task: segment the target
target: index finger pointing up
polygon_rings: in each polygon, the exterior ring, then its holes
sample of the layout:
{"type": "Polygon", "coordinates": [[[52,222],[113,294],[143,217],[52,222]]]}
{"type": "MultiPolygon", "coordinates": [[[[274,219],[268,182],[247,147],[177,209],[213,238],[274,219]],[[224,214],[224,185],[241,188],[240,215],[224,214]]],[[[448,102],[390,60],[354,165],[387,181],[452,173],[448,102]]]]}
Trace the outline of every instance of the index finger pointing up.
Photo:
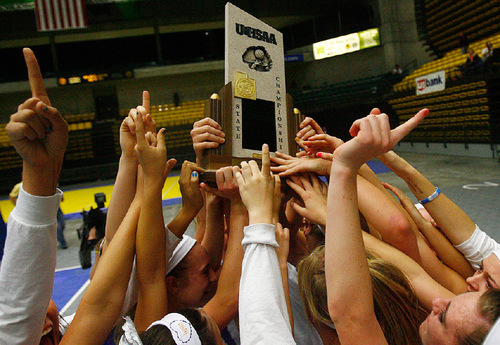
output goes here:
{"type": "Polygon", "coordinates": [[[136,136],[137,144],[140,147],[149,145],[145,136],[145,132],[143,119],[143,115],[139,112],[137,112],[137,115],[135,121],[136,136]]]}
{"type": "Polygon", "coordinates": [[[150,95],[148,91],[144,90],[142,96],[142,105],[146,110],[146,114],[150,114],[150,95]]]}
{"type": "Polygon", "coordinates": [[[269,147],[267,144],[263,144],[262,149],[262,174],[265,176],[270,175],[270,160],[269,147]]]}
{"type": "Polygon", "coordinates": [[[50,101],[47,95],[40,69],[36,58],[33,52],[30,48],[24,48],[23,51],[24,56],[28,72],[29,83],[31,88],[32,96],[38,98],[47,105],[51,105],[50,101]]]}
{"type": "Polygon", "coordinates": [[[391,131],[391,145],[393,146],[399,142],[402,139],[410,132],[426,117],[429,112],[429,109],[424,108],[411,118],[407,121],[391,131]]]}

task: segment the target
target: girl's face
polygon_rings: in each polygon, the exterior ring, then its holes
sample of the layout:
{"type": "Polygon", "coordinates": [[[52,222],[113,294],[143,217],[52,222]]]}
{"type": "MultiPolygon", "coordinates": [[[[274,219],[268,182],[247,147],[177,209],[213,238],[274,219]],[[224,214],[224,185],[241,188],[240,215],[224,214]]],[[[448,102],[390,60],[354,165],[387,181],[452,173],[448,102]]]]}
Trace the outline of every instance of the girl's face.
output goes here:
{"type": "Polygon", "coordinates": [[[59,318],[57,308],[53,300],[51,300],[47,311],[46,317],[41,339],[40,341],[40,345],[55,345],[59,344],[59,318]]]}
{"type": "Polygon", "coordinates": [[[478,300],[482,293],[474,292],[460,294],[452,299],[448,299],[434,298],[432,311],[425,321],[420,326],[419,332],[423,345],[454,345],[458,344],[458,336],[472,333],[478,326],[488,322],[479,314],[478,307],[478,300]]]}
{"type": "Polygon", "coordinates": [[[482,269],[477,271],[472,277],[467,278],[468,287],[468,291],[478,291],[482,293],[492,288],[500,288],[500,261],[495,254],[491,254],[490,256],[483,260],[482,265],[483,265],[482,269]]]}

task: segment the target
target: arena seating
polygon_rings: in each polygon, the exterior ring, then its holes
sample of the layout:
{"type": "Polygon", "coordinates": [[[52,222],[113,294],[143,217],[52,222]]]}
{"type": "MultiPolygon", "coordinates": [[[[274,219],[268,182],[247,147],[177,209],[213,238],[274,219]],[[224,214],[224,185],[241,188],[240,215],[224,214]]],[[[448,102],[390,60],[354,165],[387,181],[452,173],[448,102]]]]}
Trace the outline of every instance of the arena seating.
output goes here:
{"type": "Polygon", "coordinates": [[[415,10],[420,38],[424,40],[436,56],[441,56],[446,52],[459,47],[459,36],[461,32],[465,32],[470,42],[474,42],[498,32],[500,25],[500,0],[461,0],[457,1],[449,0],[415,0],[415,10]]]}
{"type": "MultiPolygon", "coordinates": [[[[128,115],[129,109],[122,109],[119,118],[97,121],[94,113],[64,115],[69,127],[69,137],[61,179],[61,183],[70,183],[87,179],[112,178],[116,173],[117,164],[121,151],[119,140],[119,129],[124,116],[128,115]],[[65,168],[72,172],[73,173],[65,173],[65,168]]],[[[167,129],[166,136],[167,148],[170,156],[176,158],[181,165],[184,159],[195,160],[190,133],[194,122],[204,117],[204,107],[205,99],[191,102],[185,102],[176,107],[172,104],[151,105],[151,114],[159,128],[163,127],[167,129]]],[[[19,182],[22,162],[18,155],[13,148],[4,129],[7,123],[0,124],[0,182],[7,187],[19,182]]]]}
{"type": "MultiPolygon", "coordinates": [[[[394,92],[410,91],[415,89],[415,79],[420,76],[439,71],[444,70],[446,71],[446,80],[453,80],[462,77],[462,73],[458,67],[463,66],[468,56],[462,54],[459,48],[457,48],[446,53],[443,58],[438,59],[425,64],[406,77],[399,83],[395,84],[393,88],[394,92]]],[[[470,43],[469,47],[473,49],[480,56],[481,51],[485,46],[487,42],[491,42],[494,48],[500,48],[500,33],[484,38],[475,42],[470,43]]]]}
{"type": "Polygon", "coordinates": [[[422,108],[427,107],[430,111],[427,119],[406,137],[405,141],[448,142],[489,143],[491,138],[492,126],[490,122],[493,118],[490,105],[490,95],[485,81],[478,81],[451,87],[441,91],[418,96],[414,95],[394,99],[389,102],[398,115],[400,122],[406,121],[422,108]]]}
{"type": "MultiPolygon", "coordinates": [[[[185,154],[185,157],[174,157],[178,159],[194,159],[190,133],[194,122],[198,121],[204,117],[204,105],[206,100],[196,100],[198,101],[184,102],[176,107],[173,103],[169,104],[151,105],[151,115],[155,121],[157,128],[163,127],[167,129],[166,136],[167,148],[170,154],[185,154]]],[[[127,116],[129,109],[124,109],[120,111],[121,116],[127,116]]]]}
{"type": "MultiPolygon", "coordinates": [[[[393,87],[393,93],[390,97],[389,103],[398,117],[400,123],[405,121],[423,107],[427,107],[431,112],[426,120],[404,139],[404,141],[415,142],[464,143],[487,143],[491,144],[499,142],[498,134],[499,128],[500,105],[498,101],[500,79],[497,73],[484,73],[480,71],[473,75],[463,76],[459,67],[464,64],[466,57],[458,48],[445,53],[444,57],[423,65],[393,87]],[[416,96],[416,78],[442,70],[446,71],[446,90],[416,96]]],[[[493,43],[493,47],[500,48],[500,33],[470,43],[469,47],[473,49],[479,56],[487,41],[493,43]]]]}
{"type": "Polygon", "coordinates": [[[377,96],[385,87],[387,83],[383,76],[376,76],[372,77],[364,78],[336,83],[300,90],[290,90],[290,93],[294,100],[294,107],[298,108],[303,112],[310,114],[327,108],[331,108],[332,104],[341,105],[348,103],[360,103],[369,104],[376,103],[377,96]]]}

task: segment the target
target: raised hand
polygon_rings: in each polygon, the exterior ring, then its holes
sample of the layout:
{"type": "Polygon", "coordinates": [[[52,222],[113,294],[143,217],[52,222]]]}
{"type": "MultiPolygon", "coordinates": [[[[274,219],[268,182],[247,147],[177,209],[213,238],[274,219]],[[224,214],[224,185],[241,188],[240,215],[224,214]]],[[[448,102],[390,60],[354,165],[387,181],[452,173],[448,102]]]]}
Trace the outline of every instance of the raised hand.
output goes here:
{"type": "Polygon", "coordinates": [[[304,172],[313,172],[323,176],[328,175],[330,171],[330,167],[331,163],[318,158],[310,157],[300,157],[302,158],[293,157],[284,153],[276,152],[276,157],[270,157],[271,161],[279,165],[270,168],[272,172],[277,173],[282,177],[288,176],[299,173],[304,172]]]}
{"type": "Polygon", "coordinates": [[[296,202],[292,202],[293,209],[301,216],[307,219],[313,223],[324,225],[326,224],[326,216],[327,194],[328,187],[325,183],[318,179],[318,177],[312,174],[300,175],[292,176],[291,180],[287,180],[288,185],[299,195],[302,200],[302,205],[296,202]]]}
{"type": "Polygon", "coordinates": [[[269,224],[272,222],[273,208],[274,184],[274,179],[270,171],[270,165],[269,148],[267,144],[262,145],[262,168],[261,171],[255,161],[245,162],[241,162],[241,172],[235,167],[233,167],[238,184],[242,200],[248,211],[250,224],[265,223],[269,224]]]}
{"type": "Polygon", "coordinates": [[[317,134],[324,134],[323,129],[319,126],[315,120],[310,117],[306,117],[299,126],[301,128],[296,135],[296,142],[303,150],[297,153],[297,157],[301,157],[307,154],[305,151],[308,148],[304,145],[310,137],[317,134]]]}
{"type": "Polygon", "coordinates": [[[333,160],[347,167],[358,170],[360,166],[369,160],[379,156],[384,153],[390,150],[403,138],[423,120],[428,113],[428,109],[422,109],[413,117],[403,124],[392,130],[390,128],[389,119],[386,114],[375,115],[371,114],[364,118],[356,120],[351,127],[349,131],[353,138],[336,149],[333,154],[333,160]]]}
{"type": "Polygon", "coordinates": [[[289,253],[290,240],[290,236],[289,229],[282,226],[281,223],[276,223],[276,241],[278,242],[279,246],[276,251],[280,265],[286,265],[289,253]]]}
{"type": "Polygon", "coordinates": [[[147,138],[144,123],[144,118],[146,114],[145,110],[142,106],[137,108],[138,113],[136,117],[136,139],[137,143],[135,147],[139,162],[143,170],[145,179],[153,179],[163,184],[168,174],[176,163],[176,159],[171,159],[167,161],[167,153],[165,141],[164,128],[160,129],[158,132],[155,143],[154,136],[149,135],[149,141],[147,138]],[[153,142],[150,146],[150,140],[153,142]]]}
{"type": "Polygon", "coordinates": [[[188,207],[197,213],[203,206],[203,196],[200,189],[199,178],[199,173],[205,171],[194,163],[188,161],[184,161],[182,165],[179,181],[180,191],[182,196],[182,200],[183,206],[188,207]]]}
{"type": "Polygon", "coordinates": [[[341,139],[325,134],[318,134],[310,137],[308,141],[304,142],[304,146],[306,147],[306,153],[309,155],[313,155],[318,152],[322,152],[333,153],[335,149],[344,143],[341,139]]]}
{"type": "MultiPolygon", "coordinates": [[[[135,123],[138,112],[138,109],[130,109],[128,116],[122,121],[120,128],[120,144],[122,151],[122,155],[126,158],[133,159],[137,158],[135,154],[134,150],[136,143],[135,123]]],[[[142,108],[146,115],[144,121],[145,133],[149,132],[156,133],[156,125],[150,114],[150,96],[148,91],[143,91],[142,98],[142,108]]]]}
{"type": "Polygon", "coordinates": [[[217,148],[221,144],[225,142],[225,135],[221,127],[217,122],[210,118],[207,117],[194,123],[193,128],[190,133],[192,138],[194,149],[198,160],[203,157],[206,149],[217,148]]]}
{"type": "Polygon", "coordinates": [[[137,157],[134,150],[136,143],[135,123],[137,115],[136,109],[131,109],[128,115],[122,122],[120,128],[120,144],[122,152],[122,156],[132,159],[136,159],[137,157]]]}
{"type": "Polygon", "coordinates": [[[157,133],[156,132],[156,124],[150,113],[150,96],[149,92],[145,90],[142,95],[142,106],[144,109],[146,113],[145,120],[145,128],[147,132],[157,133]]]}
{"type": "MultiPolygon", "coordinates": [[[[18,111],[10,117],[10,121],[6,127],[6,131],[14,147],[23,160],[23,181],[29,180],[24,178],[26,174],[38,180],[44,178],[44,183],[49,183],[50,190],[55,190],[68,140],[68,125],[57,109],[52,107],[46,92],[39,66],[36,58],[31,49],[24,47],[23,52],[28,70],[28,74],[32,97],[19,106],[18,111]],[[40,174],[45,176],[36,176],[40,174]]],[[[43,186],[36,187],[33,182],[35,188],[44,195],[53,193],[48,190],[42,192],[43,186]]]]}
{"type": "Polygon", "coordinates": [[[235,171],[239,171],[239,167],[229,167],[231,166],[221,168],[216,171],[216,178],[217,188],[211,187],[204,183],[199,185],[207,192],[221,197],[226,198],[234,202],[237,201],[241,201],[241,199],[239,191],[238,182],[235,175],[235,171]]]}
{"type": "Polygon", "coordinates": [[[323,129],[319,126],[315,120],[310,117],[306,117],[301,123],[299,126],[301,128],[297,134],[297,138],[299,138],[303,140],[308,140],[308,138],[316,134],[324,134],[324,133],[323,129]]]}

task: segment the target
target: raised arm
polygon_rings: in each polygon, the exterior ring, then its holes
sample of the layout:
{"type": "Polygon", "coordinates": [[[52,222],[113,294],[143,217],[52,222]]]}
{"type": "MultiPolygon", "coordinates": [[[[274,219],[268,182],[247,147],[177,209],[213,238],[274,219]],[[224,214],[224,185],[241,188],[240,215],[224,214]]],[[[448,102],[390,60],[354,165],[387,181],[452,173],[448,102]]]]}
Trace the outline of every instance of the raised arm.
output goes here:
{"type": "Polygon", "coordinates": [[[118,319],[122,308],[133,264],[135,249],[137,224],[139,217],[141,205],[141,196],[140,187],[137,187],[136,196],[132,202],[127,213],[108,248],[103,255],[92,279],[78,307],[75,317],[69,327],[62,340],[61,345],[72,344],[84,345],[103,344],[118,319]]]}
{"type": "Polygon", "coordinates": [[[174,219],[167,226],[169,230],[179,238],[181,239],[190,224],[203,206],[203,197],[199,185],[199,173],[204,170],[193,163],[185,160],[182,165],[181,172],[179,179],[179,184],[182,197],[182,206],[174,219]]]}
{"type": "MultiPolygon", "coordinates": [[[[458,245],[467,240],[472,236],[476,227],[475,223],[468,217],[466,213],[445,195],[441,192],[435,199],[423,205],[436,222],[441,230],[454,245],[458,245]]],[[[402,158],[392,151],[391,151],[379,157],[381,161],[406,182],[412,192],[419,201],[427,198],[436,192],[436,187],[415,168],[402,158]]]]}
{"type": "MultiPolygon", "coordinates": [[[[229,233],[222,268],[215,295],[203,308],[215,321],[221,330],[225,328],[228,324],[236,315],[238,311],[239,291],[240,279],[244,252],[241,243],[243,236],[243,229],[248,223],[248,216],[247,211],[240,197],[239,192],[238,185],[233,172],[230,179],[227,173],[223,184],[219,184],[218,188],[220,196],[228,198],[230,202],[229,233]]],[[[215,191],[207,186],[210,190],[215,191]]],[[[228,169],[233,169],[229,166],[228,169]]]]}
{"type": "Polygon", "coordinates": [[[325,246],[325,272],[327,285],[328,309],[342,344],[357,344],[361,343],[380,344],[387,343],[374,312],[371,282],[360,227],[357,197],[357,174],[360,167],[369,160],[389,150],[424,118],[427,113],[424,109],[406,123],[391,131],[387,115],[372,115],[355,121],[352,126],[350,132],[354,138],[337,148],[333,155],[331,178],[329,187],[327,209],[327,220],[325,246]]]}
{"type": "Polygon", "coordinates": [[[446,237],[427,220],[422,216],[408,196],[407,196],[398,188],[387,183],[383,183],[384,187],[392,191],[398,198],[403,206],[412,217],[420,231],[425,237],[431,247],[436,253],[439,258],[448,266],[457,272],[465,279],[473,275],[475,271],[464,257],[450,242],[446,237]]]}
{"type": "MultiPolygon", "coordinates": [[[[222,127],[214,120],[208,117],[205,118],[194,123],[193,128],[190,133],[193,141],[193,146],[196,156],[196,164],[201,166],[206,154],[206,149],[216,148],[225,142],[225,134],[222,130],[222,127]]],[[[200,210],[197,216],[196,215],[197,223],[196,239],[200,244],[204,236],[206,217],[206,210],[204,206],[200,210]]]]}
{"type": "MultiPolygon", "coordinates": [[[[220,267],[224,246],[225,223],[230,220],[224,217],[224,213],[225,195],[228,190],[235,190],[233,181],[234,179],[232,167],[224,167],[216,171],[216,178],[217,188],[212,188],[204,183],[200,184],[205,193],[206,221],[205,232],[201,244],[206,249],[209,254],[212,269],[216,270],[220,267]]],[[[235,197],[239,198],[239,194],[235,197]]]]}
{"type": "Polygon", "coordinates": [[[418,299],[427,311],[432,311],[432,300],[435,298],[451,298],[455,296],[454,294],[430,277],[428,273],[415,261],[399,250],[367,233],[363,232],[362,234],[365,248],[376,256],[392,264],[401,270],[410,281],[418,299]]]}
{"type": "MultiPolygon", "coordinates": [[[[106,239],[105,246],[109,244],[123,219],[134,197],[136,185],[138,160],[134,150],[136,144],[135,121],[137,114],[137,109],[131,109],[128,115],[122,122],[120,129],[120,140],[121,154],[119,162],[119,166],[109,204],[106,221],[106,239]]],[[[148,91],[143,91],[142,98],[143,107],[148,115],[146,118],[146,131],[155,132],[155,124],[149,113],[150,96],[148,91]]]]}
{"type": "Polygon", "coordinates": [[[56,215],[62,193],[56,189],[68,138],[68,125],[56,109],[52,107],[46,92],[38,63],[32,51],[26,47],[23,51],[27,67],[32,97],[19,106],[18,111],[12,115],[5,129],[13,146],[23,161],[22,184],[16,206],[9,216],[5,250],[0,269],[0,340],[6,344],[39,344],[41,337],[52,291],[56,258],[56,215]]]}
{"type": "Polygon", "coordinates": [[[269,148],[265,143],[262,153],[262,171],[255,161],[241,163],[241,172],[236,172],[240,193],[243,201],[249,212],[249,226],[244,229],[245,236],[242,243],[245,253],[243,262],[240,289],[240,300],[239,307],[241,344],[295,344],[293,337],[285,299],[277,255],[275,249],[278,245],[276,241],[275,228],[272,224],[273,216],[273,202],[274,180],[270,172],[269,148]]]}
{"type": "Polygon", "coordinates": [[[164,225],[162,207],[162,189],[169,172],[177,162],[173,159],[167,161],[167,156],[164,129],[159,131],[155,139],[153,135],[145,136],[144,121],[145,111],[139,107],[136,122],[136,130],[137,142],[135,150],[144,173],[144,188],[141,212],[138,225],[136,246],[137,268],[137,275],[139,291],[136,313],[134,321],[138,332],[143,331],[153,322],[160,319],[167,314],[168,307],[167,303],[166,272],[166,235],[164,225]]]}

